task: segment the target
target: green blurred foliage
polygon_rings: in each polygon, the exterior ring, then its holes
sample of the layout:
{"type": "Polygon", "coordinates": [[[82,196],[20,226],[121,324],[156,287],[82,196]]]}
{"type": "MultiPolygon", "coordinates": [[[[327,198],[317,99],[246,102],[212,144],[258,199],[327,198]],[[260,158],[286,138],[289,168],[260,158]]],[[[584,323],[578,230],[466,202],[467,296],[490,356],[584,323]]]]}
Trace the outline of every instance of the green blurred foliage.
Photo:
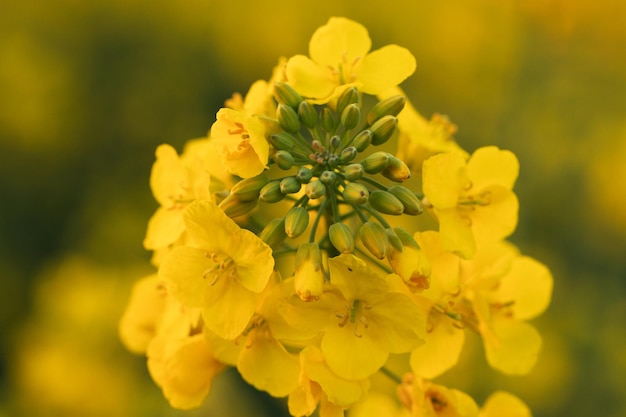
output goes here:
{"type": "Polygon", "coordinates": [[[471,338],[460,366],[441,379],[483,400],[495,388],[509,389],[530,404],[535,416],[626,415],[626,338],[623,328],[626,310],[626,4],[620,0],[529,0],[520,2],[443,0],[439,1],[319,1],[312,3],[255,0],[107,1],[54,0],[44,3],[28,0],[3,2],[0,6],[0,111],[0,324],[3,336],[0,346],[0,415],[76,416],[213,415],[279,415],[281,406],[243,387],[233,371],[219,377],[207,406],[195,413],[171,411],[147,376],[144,360],[128,354],[117,341],[116,326],[133,281],[150,272],[148,255],[141,246],[147,220],[156,207],[147,184],[156,145],[167,142],[180,149],[187,139],[205,136],[219,107],[235,90],[244,93],[253,81],[268,78],[279,57],[306,52],[309,35],[332,15],[347,16],[368,26],[375,48],[393,42],[409,48],[418,60],[418,71],[403,85],[421,114],[446,113],[459,128],[456,140],[468,151],[490,143],[515,151],[521,162],[521,174],[516,189],[521,202],[520,225],[512,239],[525,253],[547,263],[556,278],[552,308],[535,323],[544,335],[545,348],[535,372],[523,377],[505,377],[487,369],[479,342],[471,338]]]}

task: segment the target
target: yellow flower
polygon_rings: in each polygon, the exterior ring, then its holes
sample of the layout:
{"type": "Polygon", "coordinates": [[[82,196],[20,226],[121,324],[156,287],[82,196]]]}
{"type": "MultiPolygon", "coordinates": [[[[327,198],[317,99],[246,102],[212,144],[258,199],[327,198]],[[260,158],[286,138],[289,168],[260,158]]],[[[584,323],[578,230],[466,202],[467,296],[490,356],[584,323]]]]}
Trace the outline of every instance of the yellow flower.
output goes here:
{"type": "Polygon", "coordinates": [[[413,417],[478,417],[479,410],[474,400],[468,395],[461,391],[436,384],[424,379],[418,378],[411,374],[404,375],[402,383],[398,389],[398,395],[403,403],[412,413],[413,417]]]}
{"type": "Polygon", "coordinates": [[[517,397],[505,391],[496,391],[488,397],[480,412],[479,417],[531,417],[532,415],[528,407],[517,397]]]}
{"type": "Polygon", "coordinates": [[[234,339],[242,332],[253,315],[259,301],[260,292],[264,289],[273,271],[274,261],[271,248],[249,231],[242,229],[223,213],[214,203],[207,201],[196,201],[185,208],[184,219],[189,241],[186,245],[174,248],[163,261],[159,270],[159,275],[167,284],[169,291],[186,306],[201,308],[205,326],[223,339],[234,339]]]}
{"type": "Polygon", "coordinates": [[[366,28],[358,23],[342,17],[331,17],[327,24],[317,29],[309,42],[309,52],[310,58],[303,55],[297,55],[289,59],[285,69],[286,79],[301,95],[319,104],[328,102],[339,95],[342,89],[354,85],[366,94],[379,94],[399,84],[414,72],[416,66],[415,59],[409,51],[397,45],[388,45],[371,52],[371,42],[366,28]]]}
{"type": "Polygon", "coordinates": [[[423,191],[439,222],[442,247],[468,260],[475,254],[477,242],[491,242],[503,239],[513,233],[517,224],[518,216],[518,200],[512,189],[518,175],[519,165],[516,156],[511,152],[492,146],[477,149],[467,162],[461,153],[456,152],[436,154],[423,163],[423,191]]]}
{"type": "Polygon", "coordinates": [[[329,260],[331,284],[317,302],[304,303],[298,298],[291,298],[284,312],[286,320],[296,328],[308,328],[313,332],[323,332],[320,347],[329,368],[340,377],[351,380],[365,379],[379,370],[386,361],[390,353],[403,353],[408,352],[423,342],[425,321],[424,315],[418,307],[407,295],[389,291],[389,285],[384,277],[378,275],[370,270],[363,261],[352,255],[340,255],[329,260]]]}

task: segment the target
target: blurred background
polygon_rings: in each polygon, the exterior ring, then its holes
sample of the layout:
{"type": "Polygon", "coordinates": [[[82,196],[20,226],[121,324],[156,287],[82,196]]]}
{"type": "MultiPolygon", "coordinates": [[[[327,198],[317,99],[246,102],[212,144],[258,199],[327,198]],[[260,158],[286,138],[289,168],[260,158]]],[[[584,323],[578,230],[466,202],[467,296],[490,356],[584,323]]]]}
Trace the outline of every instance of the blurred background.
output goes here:
{"type": "Polygon", "coordinates": [[[480,346],[471,343],[458,368],[440,380],[473,395],[480,404],[493,389],[506,388],[530,404],[535,416],[626,416],[626,3],[621,0],[540,0],[336,1],[184,0],[176,2],[137,0],[56,0],[42,1],[2,1],[0,11],[0,416],[277,416],[284,412],[281,405],[244,387],[232,370],[219,377],[205,408],[190,413],[171,410],[146,372],[145,359],[128,353],[117,339],[117,325],[133,282],[152,271],[142,244],[147,220],[156,207],[147,184],[156,146],[168,142],[180,151],[186,140],[205,136],[219,107],[234,91],[245,93],[253,80],[268,79],[279,57],[307,52],[309,36],[331,16],[346,16],[367,26],[375,48],[394,42],[411,50],[418,62],[417,72],[403,84],[415,106],[426,118],[435,112],[446,113],[459,128],[456,139],[466,150],[492,144],[515,151],[522,166],[516,190],[521,202],[520,225],[512,240],[527,254],[547,263],[556,277],[552,307],[533,323],[542,331],[545,347],[535,371],[524,377],[506,377],[486,368],[480,346]]]}

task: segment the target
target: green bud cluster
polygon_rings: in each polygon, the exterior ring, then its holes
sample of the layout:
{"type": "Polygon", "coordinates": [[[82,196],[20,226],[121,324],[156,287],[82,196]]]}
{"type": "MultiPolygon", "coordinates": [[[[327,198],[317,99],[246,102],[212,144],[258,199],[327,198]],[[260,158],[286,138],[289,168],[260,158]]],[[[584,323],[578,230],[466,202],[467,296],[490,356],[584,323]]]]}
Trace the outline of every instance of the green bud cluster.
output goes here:
{"type": "Polygon", "coordinates": [[[221,204],[227,214],[232,217],[248,214],[261,202],[269,204],[291,202],[291,208],[285,208],[285,215],[269,222],[260,233],[261,239],[276,249],[288,239],[298,239],[309,230],[309,242],[316,242],[329,253],[353,253],[359,241],[376,259],[384,259],[391,247],[401,252],[404,239],[389,226],[383,216],[417,215],[422,212],[420,200],[412,191],[401,185],[388,186],[386,180],[400,184],[412,176],[408,167],[401,159],[385,151],[371,151],[372,147],[383,145],[396,134],[398,115],[406,103],[405,96],[395,96],[379,101],[366,112],[363,108],[361,92],[355,87],[346,89],[333,104],[315,105],[305,100],[286,82],[278,82],[273,87],[273,94],[277,104],[273,125],[278,126],[266,137],[271,146],[269,166],[274,167],[285,174],[272,179],[266,173],[238,182],[221,204]],[[376,176],[383,177],[382,183],[376,176]]]}

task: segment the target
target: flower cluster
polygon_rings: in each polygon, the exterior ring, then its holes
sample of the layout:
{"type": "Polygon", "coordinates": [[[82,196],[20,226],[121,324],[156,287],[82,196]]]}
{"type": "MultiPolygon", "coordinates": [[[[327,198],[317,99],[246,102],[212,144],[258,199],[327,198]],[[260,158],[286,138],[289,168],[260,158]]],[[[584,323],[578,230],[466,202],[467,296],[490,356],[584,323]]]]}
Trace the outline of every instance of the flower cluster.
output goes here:
{"type": "Polygon", "coordinates": [[[308,57],[300,54],[280,62],[270,81],[256,81],[245,96],[234,95],[218,113],[208,138],[192,141],[180,156],[168,144],[158,147],[150,187],[160,207],[150,220],[145,243],[159,272],[138,282],[120,324],[120,337],[130,350],[147,355],[149,372],[173,408],[188,409],[200,406],[209,393],[213,379],[226,367],[235,367],[247,383],[275,397],[285,397],[292,416],[310,416],[317,408],[320,416],[369,415],[365,406],[377,398],[370,379],[380,371],[398,381],[398,408],[387,415],[462,416],[531,415],[526,406],[513,395],[498,391],[480,409],[468,394],[430,382],[457,363],[466,329],[481,335],[489,365],[507,374],[526,374],[535,364],[542,340],[528,321],[548,308],[553,281],[547,268],[505,241],[517,226],[518,202],[513,187],[518,175],[518,161],[512,152],[489,146],[468,154],[451,138],[456,128],[441,114],[426,121],[411,105],[397,85],[413,73],[416,61],[407,49],[392,44],[370,52],[371,42],[365,27],[346,18],[332,18],[312,35],[308,57]],[[405,377],[395,377],[387,365],[391,354],[404,354],[408,360],[405,377]],[[421,221],[423,211],[431,215],[435,222],[421,221]]]}

